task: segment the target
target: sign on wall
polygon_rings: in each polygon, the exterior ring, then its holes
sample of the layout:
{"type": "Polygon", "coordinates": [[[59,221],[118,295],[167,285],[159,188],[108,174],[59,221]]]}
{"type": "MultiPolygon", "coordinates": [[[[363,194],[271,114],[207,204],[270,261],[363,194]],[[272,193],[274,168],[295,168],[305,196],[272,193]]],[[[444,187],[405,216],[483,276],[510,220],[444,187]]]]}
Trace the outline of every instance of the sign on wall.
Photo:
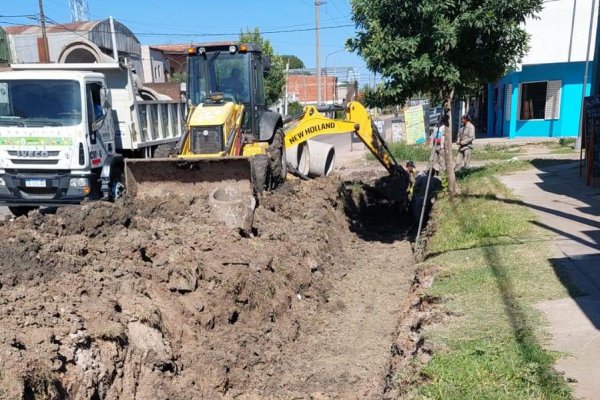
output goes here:
{"type": "Polygon", "coordinates": [[[426,142],[426,134],[425,125],[423,105],[418,105],[420,106],[409,107],[404,110],[405,123],[406,135],[406,140],[407,144],[418,144],[426,142]]]}
{"type": "Polygon", "coordinates": [[[405,140],[404,135],[403,122],[400,120],[393,120],[392,123],[392,142],[395,143],[401,142],[405,140]]]}

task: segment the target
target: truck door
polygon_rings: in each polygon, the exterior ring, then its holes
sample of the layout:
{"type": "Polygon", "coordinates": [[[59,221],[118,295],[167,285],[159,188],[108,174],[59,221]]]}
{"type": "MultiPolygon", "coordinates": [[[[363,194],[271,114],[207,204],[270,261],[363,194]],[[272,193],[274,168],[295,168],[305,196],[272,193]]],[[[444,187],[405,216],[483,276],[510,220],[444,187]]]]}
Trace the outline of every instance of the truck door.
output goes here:
{"type": "Polygon", "coordinates": [[[107,155],[114,153],[115,147],[115,137],[112,114],[108,97],[108,93],[103,82],[91,82],[86,84],[86,94],[87,110],[88,130],[90,150],[90,159],[92,168],[101,167],[107,155]]]}

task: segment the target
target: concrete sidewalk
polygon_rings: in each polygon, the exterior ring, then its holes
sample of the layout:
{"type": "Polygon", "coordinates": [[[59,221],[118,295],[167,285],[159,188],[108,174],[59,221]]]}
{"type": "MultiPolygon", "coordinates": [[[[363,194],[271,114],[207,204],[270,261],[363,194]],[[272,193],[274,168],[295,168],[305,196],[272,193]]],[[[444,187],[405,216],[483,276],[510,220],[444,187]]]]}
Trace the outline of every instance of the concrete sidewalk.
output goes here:
{"type": "Polygon", "coordinates": [[[569,354],[557,363],[556,369],[575,381],[575,396],[587,400],[600,399],[600,189],[588,188],[579,176],[578,162],[549,167],[543,167],[509,176],[502,177],[502,181],[518,195],[526,205],[532,208],[539,216],[537,223],[540,227],[556,235],[552,243],[553,252],[552,261],[558,275],[570,291],[571,297],[542,303],[537,306],[545,314],[550,326],[552,350],[569,354]]]}

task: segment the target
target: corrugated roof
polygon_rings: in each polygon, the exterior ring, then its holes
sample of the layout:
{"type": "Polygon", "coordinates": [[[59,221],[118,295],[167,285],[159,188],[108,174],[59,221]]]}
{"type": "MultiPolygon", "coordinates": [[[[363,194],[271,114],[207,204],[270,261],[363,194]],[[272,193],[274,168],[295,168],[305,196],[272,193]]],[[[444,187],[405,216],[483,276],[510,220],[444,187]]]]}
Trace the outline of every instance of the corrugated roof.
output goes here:
{"type": "Polygon", "coordinates": [[[167,53],[182,53],[186,51],[191,45],[189,44],[171,44],[167,45],[150,45],[149,47],[152,49],[158,50],[167,53]]]}
{"type": "MultiPolygon", "coordinates": [[[[98,25],[105,21],[83,21],[79,22],[73,22],[61,24],[47,24],[46,29],[48,33],[52,33],[74,31],[88,32],[93,30],[98,25]]],[[[16,25],[14,26],[9,26],[4,28],[5,32],[10,35],[21,35],[34,34],[38,35],[41,34],[41,27],[37,25],[16,25]]]]}

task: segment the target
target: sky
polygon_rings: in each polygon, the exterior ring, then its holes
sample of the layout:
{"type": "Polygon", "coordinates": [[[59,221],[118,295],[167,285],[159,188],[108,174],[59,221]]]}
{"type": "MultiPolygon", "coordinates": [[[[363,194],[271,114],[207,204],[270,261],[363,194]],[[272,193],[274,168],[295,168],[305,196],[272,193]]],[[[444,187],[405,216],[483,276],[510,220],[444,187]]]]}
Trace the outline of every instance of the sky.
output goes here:
{"type": "MultiPolygon", "coordinates": [[[[166,44],[202,42],[236,39],[240,31],[249,28],[259,27],[264,36],[270,40],[276,53],[297,55],[310,69],[316,67],[315,32],[315,9],[314,0],[230,0],[226,1],[186,0],[88,0],[91,19],[104,19],[112,16],[134,32],[142,44],[166,44]]],[[[350,0],[321,0],[320,17],[321,67],[352,67],[358,74],[361,84],[368,82],[372,78],[361,57],[343,50],[345,41],[354,35],[355,29],[351,19],[350,0]]],[[[35,20],[18,15],[38,15],[38,0],[0,0],[0,26],[16,24],[36,24],[35,20]]],[[[45,14],[51,19],[59,23],[71,22],[69,0],[43,0],[45,14]]]]}

